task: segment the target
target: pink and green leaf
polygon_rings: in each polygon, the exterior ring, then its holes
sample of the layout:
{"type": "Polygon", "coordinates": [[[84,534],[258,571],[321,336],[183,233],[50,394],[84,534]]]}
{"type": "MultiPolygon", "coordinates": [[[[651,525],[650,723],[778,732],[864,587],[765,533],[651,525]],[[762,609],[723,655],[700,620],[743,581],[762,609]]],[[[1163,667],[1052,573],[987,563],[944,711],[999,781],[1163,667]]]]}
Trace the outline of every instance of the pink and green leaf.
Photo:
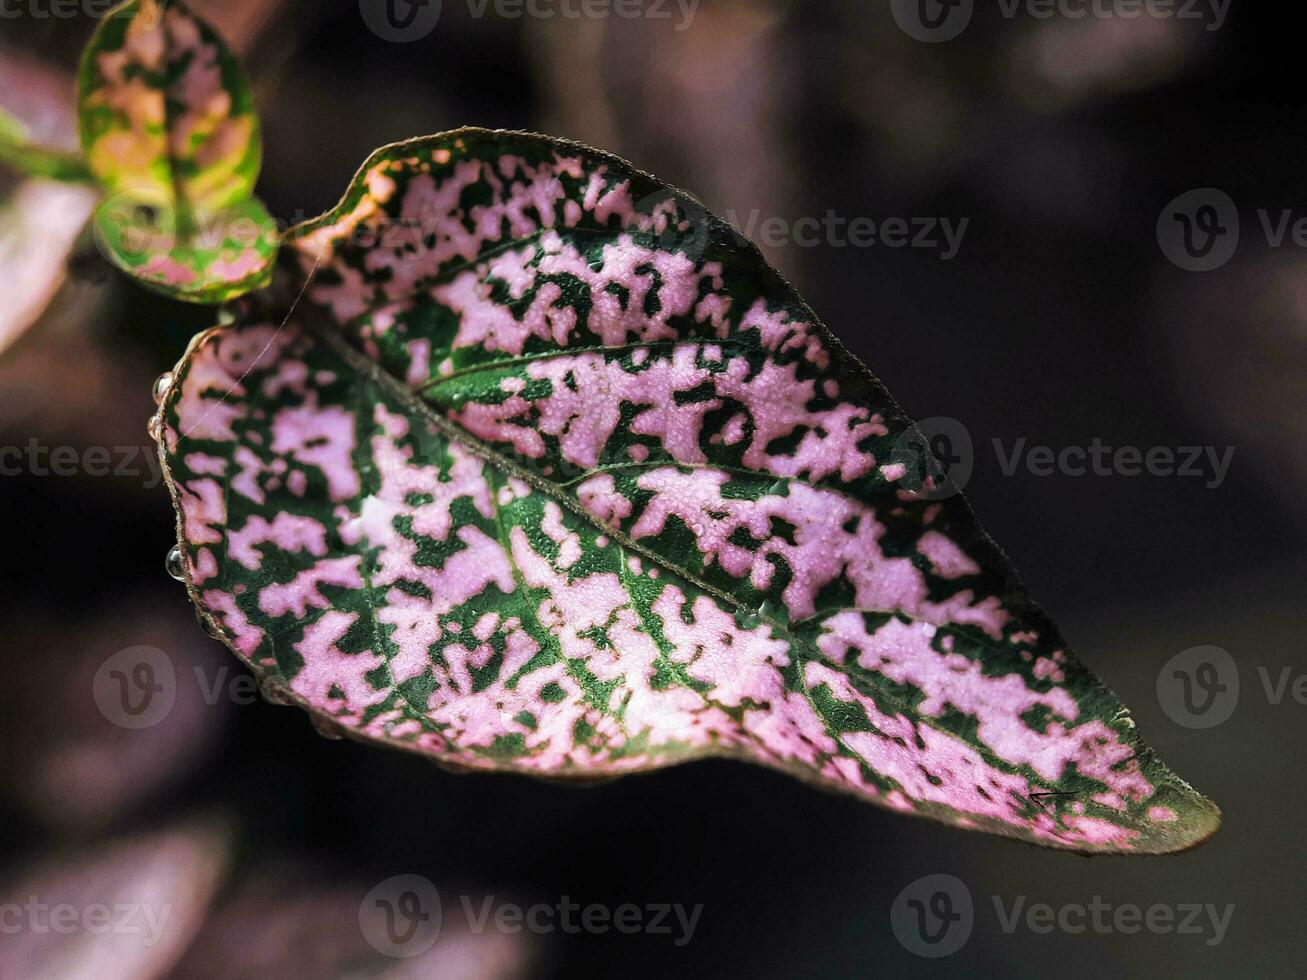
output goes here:
{"type": "Polygon", "coordinates": [[[261,140],[253,96],[241,66],[212,28],[180,3],[157,0],[129,0],[107,14],[84,54],[79,80],[79,126],[88,168],[110,193],[97,219],[97,230],[111,260],[149,287],[179,299],[195,302],[218,302],[259,287],[269,280],[280,234],[252,194],[261,164],[261,140]],[[165,247],[146,255],[128,239],[162,235],[165,247]],[[151,227],[141,228],[138,218],[123,222],[122,214],[149,213],[151,227]],[[259,226],[255,232],[230,233],[232,227],[246,228],[252,219],[259,226]]]}
{"type": "Polygon", "coordinates": [[[280,230],[259,200],[253,197],[218,212],[190,212],[185,214],[172,210],[161,196],[148,194],[121,194],[104,201],[95,215],[96,239],[106,257],[142,284],[164,294],[191,302],[221,303],[269,284],[280,244],[280,230]]]}
{"type": "Polygon", "coordinates": [[[1189,848],[1214,832],[1220,814],[1141,743],[1126,709],[1072,654],[960,497],[929,500],[902,457],[915,429],[891,397],[753,248],[687,198],[615,157],[575,144],[524,134],[464,130],[384,148],[367,161],[339,208],[290,236],[303,298],[289,309],[266,295],[241,300],[234,323],[196,337],[159,408],[160,448],[176,506],[188,588],[205,621],[253,669],[315,715],[355,737],[420,753],[450,767],[585,779],[645,770],[714,754],[753,760],[897,810],[1060,848],[1152,854],[1189,848]]]}
{"type": "Polygon", "coordinates": [[[155,0],[129,0],[105,16],[84,56],[79,81],[80,131],[90,168],[112,194],[144,187],[171,195],[176,206],[214,211],[239,203],[252,195],[261,160],[261,141],[253,97],[241,66],[216,33],[180,3],[155,0]]]}

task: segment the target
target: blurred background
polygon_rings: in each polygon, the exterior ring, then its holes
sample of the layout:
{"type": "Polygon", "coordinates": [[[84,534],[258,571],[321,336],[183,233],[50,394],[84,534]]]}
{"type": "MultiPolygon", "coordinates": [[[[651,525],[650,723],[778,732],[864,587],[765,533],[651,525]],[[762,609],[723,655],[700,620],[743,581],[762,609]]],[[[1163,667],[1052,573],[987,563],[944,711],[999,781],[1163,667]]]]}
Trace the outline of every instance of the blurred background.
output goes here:
{"type": "MultiPolygon", "coordinates": [[[[0,447],[16,447],[0,480],[0,902],[155,902],[171,909],[163,938],[27,931],[0,934],[0,976],[425,976],[446,977],[660,976],[1071,975],[1295,976],[1302,970],[1307,859],[1300,837],[1307,705],[1268,695],[1262,679],[1304,674],[1303,585],[1307,562],[1307,252],[1291,229],[1307,212],[1307,124],[1295,33],[1269,5],[1194,3],[1187,16],[1127,16],[1109,0],[1047,8],[985,0],[944,8],[862,0],[704,0],[694,8],[645,0],[641,17],[586,16],[512,14],[501,4],[445,0],[430,31],[398,41],[374,30],[377,0],[193,0],[245,57],[264,120],[263,198],[280,218],[299,221],[333,205],[368,152],[387,142],[467,124],[545,131],[610,149],[696,195],[751,236],[915,417],[960,420],[975,446],[967,496],[1081,656],[1132,708],[1146,740],[1225,811],[1224,829],[1197,852],[1161,859],[1081,858],[941,828],[813,789],[757,767],[711,761],[580,790],[509,777],[454,776],[418,759],[318,736],[305,715],[260,700],[235,660],[197,628],[183,589],[163,572],[174,515],[145,448],[152,384],[212,313],[155,298],[109,270],[81,229],[93,202],[84,192],[0,176],[0,447]],[[693,936],[474,931],[457,897],[509,902],[703,905],[693,936]],[[994,905],[1091,903],[1234,906],[1225,934],[1005,930],[994,905]],[[1235,448],[1224,475],[1048,475],[1003,465],[1017,446],[1085,447],[1235,448]],[[431,951],[410,961],[380,956],[359,933],[358,906],[378,883],[405,873],[429,878],[444,897],[444,929],[431,951]],[[165,651],[178,675],[176,700],[163,723],[135,731],[112,724],[96,706],[93,680],[110,654],[142,644],[165,651]],[[947,960],[920,959],[891,929],[894,899],[922,875],[955,875],[975,899],[971,938],[947,960]],[[1158,705],[1158,673],[1176,653],[1204,643],[1230,651],[1242,685],[1229,720],[1208,729],[1185,728],[1158,705]],[[1196,189],[1227,195],[1238,215],[1238,247],[1210,271],[1190,271],[1163,233],[1173,200],[1196,189]],[[936,246],[854,245],[845,234],[796,235],[797,220],[934,220],[936,246]],[[953,37],[923,42],[909,21],[919,11],[969,17],[953,37]],[[946,257],[943,222],[962,234],[946,257]],[[58,476],[58,447],[76,455],[58,476]]],[[[74,145],[72,70],[96,20],[84,12],[52,17],[48,0],[11,0],[0,23],[0,102],[47,142],[74,145]]]]}

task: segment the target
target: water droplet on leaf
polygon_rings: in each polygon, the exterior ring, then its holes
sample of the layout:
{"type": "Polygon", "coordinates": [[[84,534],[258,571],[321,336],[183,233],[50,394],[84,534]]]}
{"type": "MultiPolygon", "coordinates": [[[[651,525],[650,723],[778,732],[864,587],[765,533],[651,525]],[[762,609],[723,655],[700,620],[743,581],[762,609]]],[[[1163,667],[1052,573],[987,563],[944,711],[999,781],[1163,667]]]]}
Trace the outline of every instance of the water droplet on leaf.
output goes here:
{"type": "Polygon", "coordinates": [[[736,624],[740,629],[747,630],[755,629],[761,624],[761,620],[756,610],[749,610],[742,608],[737,608],[734,613],[734,617],[736,624]]]}
{"type": "Polygon", "coordinates": [[[165,372],[158,377],[154,383],[152,392],[154,401],[156,405],[161,405],[168,392],[173,380],[173,376],[172,372],[165,372]]]}
{"type": "Polygon", "coordinates": [[[766,621],[777,622],[784,626],[789,626],[790,619],[788,607],[783,604],[767,599],[762,602],[755,612],[760,623],[766,621]]]}
{"type": "Polygon", "coordinates": [[[167,554],[165,561],[165,566],[168,573],[176,581],[185,581],[185,559],[180,546],[174,545],[167,554]]]}
{"type": "Polygon", "coordinates": [[[204,632],[213,639],[221,639],[223,634],[216,622],[196,612],[197,621],[204,632]]]}

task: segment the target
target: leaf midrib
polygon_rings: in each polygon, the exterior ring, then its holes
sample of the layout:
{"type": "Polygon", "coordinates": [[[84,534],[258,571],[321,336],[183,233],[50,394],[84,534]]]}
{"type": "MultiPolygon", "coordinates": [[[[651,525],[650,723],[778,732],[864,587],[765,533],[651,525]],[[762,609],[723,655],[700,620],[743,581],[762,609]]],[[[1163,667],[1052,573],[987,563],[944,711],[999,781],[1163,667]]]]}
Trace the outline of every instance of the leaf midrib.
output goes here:
{"type": "MultiPolygon", "coordinates": [[[[801,650],[805,661],[823,663],[843,674],[856,684],[858,677],[843,664],[832,661],[809,640],[775,617],[747,607],[741,600],[674,565],[663,556],[635,541],[623,530],[599,521],[556,484],[521,466],[435,411],[410,388],[387,373],[382,366],[350,345],[330,323],[322,324],[312,311],[306,310],[305,322],[312,335],[357,370],[361,372],[424,421],[434,425],[445,437],[458,443],[494,467],[529,484],[600,531],[726,605],[729,609],[755,615],[779,635],[789,640],[796,655],[801,650]]],[[[956,739],[957,734],[915,711],[911,704],[890,692],[878,690],[872,697],[895,712],[956,739]]],[[[1063,781],[1049,782],[1025,766],[1018,766],[996,757],[987,745],[964,742],[999,770],[1023,776],[1032,784],[1048,787],[1061,786],[1063,781]]],[[[863,612],[879,612],[905,616],[913,622],[921,621],[900,609],[880,610],[857,610],[863,612]]],[[[841,732],[831,729],[825,718],[818,712],[829,735],[843,748],[841,732]]],[[[1111,810],[1121,818],[1129,819],[1129,814],[1111,810]]],[[[806,684],[803,692],[811,700],[806,684]]]]}

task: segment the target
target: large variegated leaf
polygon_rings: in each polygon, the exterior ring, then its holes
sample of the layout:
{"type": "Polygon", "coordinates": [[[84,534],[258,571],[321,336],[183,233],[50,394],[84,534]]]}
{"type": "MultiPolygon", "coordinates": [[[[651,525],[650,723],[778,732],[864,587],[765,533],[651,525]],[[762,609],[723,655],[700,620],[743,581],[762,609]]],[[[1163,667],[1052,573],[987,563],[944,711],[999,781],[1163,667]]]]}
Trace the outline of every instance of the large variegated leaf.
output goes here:
{"type": "Polygon", "coordinates": [[[240,65],[213,30],[180,3],[161,0],[128,0],[107,15],[84,54],[79,81],[79,117],[82,142],[90,171],[105,185],[110,197],[96,215],[97,237],[110,260],[147,286],[175,298],[198,302],[219,302],[263,286],[268,282],[279,243],[278,231],[253,192],[261,161],[261,142],[252,94],[240,65]]]}
{"type": "Polygon", "coordinates": [[[1172,852],[1210,836],[1219,814],[1140,743],[1126,709],[1072,655],[960,499],[926,500],[894,447],[914,442],[910,420],[751,246],[668,187],[597,150],[535,136],[467,130],[384,148],[368,161],[340,207],[294,235],[306,288],[294,309],[245,301],[234,323],[199,336],[178,367],[160,411],[161,450],[177,507],[185,578],[204,618],[242,658],[298,702],[356,737],[412,750],[454,767],[585,778],[644,770],[714,753],[756,760],[895,809],[1049,845],[1088,851],[1172,852]]]}

